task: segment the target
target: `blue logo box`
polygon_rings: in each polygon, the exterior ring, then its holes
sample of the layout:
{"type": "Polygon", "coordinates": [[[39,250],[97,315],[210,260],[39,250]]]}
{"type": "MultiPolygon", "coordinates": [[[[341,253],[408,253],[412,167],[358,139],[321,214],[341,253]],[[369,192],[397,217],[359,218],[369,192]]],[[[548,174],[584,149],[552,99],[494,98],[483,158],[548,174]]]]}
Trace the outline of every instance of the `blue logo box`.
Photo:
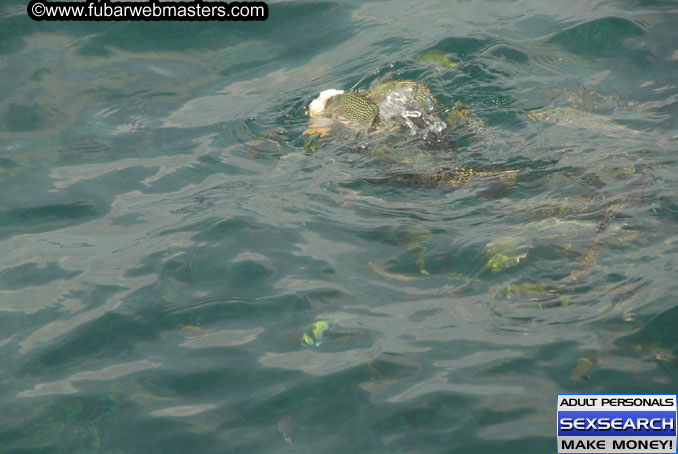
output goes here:
{"type": "Polygon", "coordinates": [[[557,395],[557,454],[584,453],[607,454],[639,454],[678,453],[677,436],[678,413],[677,398],[676,394],[660,395],[562,394],[557,395]]]}

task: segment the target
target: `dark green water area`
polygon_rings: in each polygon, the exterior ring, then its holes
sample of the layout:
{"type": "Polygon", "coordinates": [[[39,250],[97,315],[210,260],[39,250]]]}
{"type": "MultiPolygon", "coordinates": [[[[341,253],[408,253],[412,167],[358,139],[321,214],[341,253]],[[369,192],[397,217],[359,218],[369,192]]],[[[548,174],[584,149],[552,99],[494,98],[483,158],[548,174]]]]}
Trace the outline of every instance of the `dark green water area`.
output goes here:
{"type": "Polygon", "coordinates": [[[2,0],[0,14],[0,453],[163,453],[369,453],[542,454],[555,451],[556,393],[676,393],[678,378],[678,7],[674,1],[599,0],[455,1],[271,1],[266,22],[34,22],[26,16],[26,1],[2,0]],[[437,114],[449,124],[441,134],[424,138],[397,131],[388,136],[327,134],[309,146],[307,106],[323,90],[331,88],[363,92],[375,81],[412,78],[426,85],[437,99],[437,114]]]}

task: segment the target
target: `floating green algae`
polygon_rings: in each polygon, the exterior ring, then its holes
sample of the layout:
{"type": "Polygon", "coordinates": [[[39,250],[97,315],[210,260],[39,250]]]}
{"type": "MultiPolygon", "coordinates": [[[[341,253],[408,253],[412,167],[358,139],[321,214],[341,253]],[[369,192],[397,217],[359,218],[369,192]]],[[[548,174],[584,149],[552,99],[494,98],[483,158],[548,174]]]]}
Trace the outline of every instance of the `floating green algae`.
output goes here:
{"type": "Polygon", "coordinates": [[[329,322],[322,320],[314,323],[304,334],[301,341],[303,347],[307,347],[320,346],[324,338],[325,334],[329,328],[329,322]]]}
{"type": "Polygon", "coordinates": [[[527,255],[523,248],[520,248],[516,240],[510,237],[505,237],[488,243],[485,250],[485,256],[489,257],[484,267],[493,273],[505,270],[511,267],[518,265],[527,255]]]}
{"type": "Polygon", "coordinates": [[[417,57],[417,61],[420,63],[431,64],[443,68],[453,68],[459,65],[459,62],[455,62],[451,60],[447,57],[447,53],[441,50],[437,49],[432,49],[417,57]]]}

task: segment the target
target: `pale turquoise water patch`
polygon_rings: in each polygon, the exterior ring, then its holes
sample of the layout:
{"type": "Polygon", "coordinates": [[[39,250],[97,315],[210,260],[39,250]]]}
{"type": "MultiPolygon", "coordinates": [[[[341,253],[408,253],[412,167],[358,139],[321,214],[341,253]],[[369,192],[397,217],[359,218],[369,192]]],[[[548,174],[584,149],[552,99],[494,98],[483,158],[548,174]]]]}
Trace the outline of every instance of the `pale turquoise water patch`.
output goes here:
{"type": "Polygon", "coordinates": [[[0,444],[7,453],[162,452],[342,453],[347,452],[542,452],[554,449],[555,393],[675,393],[678,208],[676,201],[678,11],[673,2],[598,1],[550,2],[464,1],[270,2],[270,20],[261,23],[35,23],[26,18],[24,3],[14,0],[0,6],[0,11],[0,234],[0,392],[0,444]],[[458,100],[471,112],[439,137],[325,137],[313,154],[304,148],[305,107],[324,88],[364,91],[375,81],[390,77],[424,82],[438,99],[443,119],[458,100]],[[416,60],[432,48],[459,65],[451,67],[416,60]],[[590,111],[586,121],[573,117],[573,107],[590,111]]]}

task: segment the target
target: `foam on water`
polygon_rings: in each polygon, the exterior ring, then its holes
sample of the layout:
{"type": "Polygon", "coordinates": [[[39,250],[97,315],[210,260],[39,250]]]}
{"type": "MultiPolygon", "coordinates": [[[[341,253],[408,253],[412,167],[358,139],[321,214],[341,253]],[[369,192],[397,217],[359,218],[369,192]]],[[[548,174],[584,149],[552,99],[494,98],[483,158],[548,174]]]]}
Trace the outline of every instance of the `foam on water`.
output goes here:
{"type": "Polygon", "coordinates": [[[379,120],[383,127],[387,129],[403,126],[409,129],[411,135],[415,136],[419,135],[425,138],[429,133],[438,134],[442,132],[447,126],[437,115],[433,110],[435,105],[433,99],[428,99],[423,103],[414,98],[412,87],[404,87],[391,91],[379,105],[379,120]]]}

